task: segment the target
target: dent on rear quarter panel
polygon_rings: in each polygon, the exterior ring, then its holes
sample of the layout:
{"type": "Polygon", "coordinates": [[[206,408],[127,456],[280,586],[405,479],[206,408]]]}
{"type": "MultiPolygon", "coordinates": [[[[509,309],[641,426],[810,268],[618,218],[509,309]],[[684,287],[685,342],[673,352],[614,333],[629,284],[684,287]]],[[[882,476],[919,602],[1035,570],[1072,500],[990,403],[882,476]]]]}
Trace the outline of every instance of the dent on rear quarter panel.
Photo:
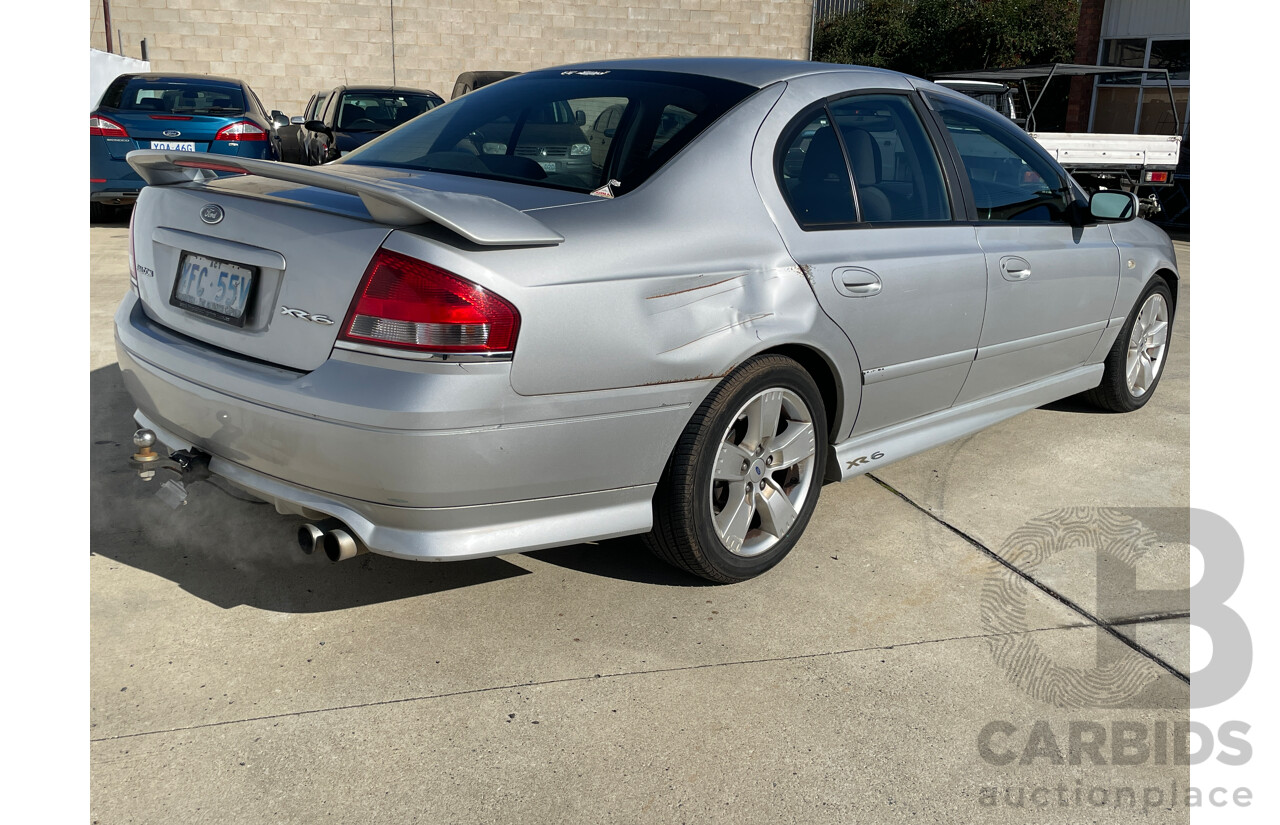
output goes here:
{"type": "Polygon", "coordinates": [[[660,173],[637,190],[619,198],[533,211],[533,215],[567,238],[558,247],[526,251],[521,265],[531,268],[514,299],[523,319],[511,373],[513,389],[524,395],[589,391],[672,382],[712,381],[721,377],[751,355],[777,345],[801,343],[827,353],[831,361],[848,361],[852,354],[842,332],[820,311],[806,276],[789,256],[756,191],[751,172],[751,149],[759,124],[782,92],[781,83],[750,97],[695,140],[660,173]]]}

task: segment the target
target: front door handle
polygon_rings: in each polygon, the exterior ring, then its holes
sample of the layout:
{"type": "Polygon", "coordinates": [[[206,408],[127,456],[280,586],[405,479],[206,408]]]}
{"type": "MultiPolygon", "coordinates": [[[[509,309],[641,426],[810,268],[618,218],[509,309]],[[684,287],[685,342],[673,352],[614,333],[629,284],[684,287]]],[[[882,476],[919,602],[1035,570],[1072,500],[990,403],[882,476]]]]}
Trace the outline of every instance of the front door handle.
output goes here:
{"type": "Polygon", "coordinates": [[[1014,281],[1022,281],[1028,279],[1031,274],[1031,268],[1029,262],[1019,257],[1013,256],[1001,258],[1000,263],[1001,273],[1005,280],[1014,281]]]}
{"type": "Polygon", "coordinates": [[[834,270],[833,277],[836,289],[839,293],[848,297],[868,297],[878,294],[881,290],[883,285],[878,275],[870,270],[859,267],[848,267],[834,270]]]}

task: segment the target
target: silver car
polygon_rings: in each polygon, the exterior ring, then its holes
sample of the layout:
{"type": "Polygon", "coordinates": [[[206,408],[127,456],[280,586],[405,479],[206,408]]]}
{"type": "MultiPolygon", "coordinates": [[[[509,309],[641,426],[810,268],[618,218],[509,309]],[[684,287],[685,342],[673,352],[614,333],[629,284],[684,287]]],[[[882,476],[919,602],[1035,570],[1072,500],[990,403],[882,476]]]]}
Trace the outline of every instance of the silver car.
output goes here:
{"type": "Polygon", "coordinates": [[[1136,199],[1124,192],[1083,193],[1046,153],[1007,119],[956,92],[901,74],[853,66],[747,59],[666,59],[604,62],[530,72],[443,105],[323,168],[155,151],[132,152],[128,160],[148,182],[133,212],[130,290],[115,317],[119,363],[137,409],[134,466],[176,502],[202,474],[212,473],[303,520],[298,541],[337,560],[367,551],[408,559],[468,559],[640,533],[660,558],[720,583],[748,579],[775,565],[797,544],[825,483],[848,479],[1054,400],[1082,393],[1106,410],[1135,411],[1155,392],[1167,356],[1179,277],[1165,233],[1136,217],[1136,199]],[[546,111],[566,111],[591,124],[607,109],[619,115],[606,143],[574,169],[529,153],[546,111]]]}

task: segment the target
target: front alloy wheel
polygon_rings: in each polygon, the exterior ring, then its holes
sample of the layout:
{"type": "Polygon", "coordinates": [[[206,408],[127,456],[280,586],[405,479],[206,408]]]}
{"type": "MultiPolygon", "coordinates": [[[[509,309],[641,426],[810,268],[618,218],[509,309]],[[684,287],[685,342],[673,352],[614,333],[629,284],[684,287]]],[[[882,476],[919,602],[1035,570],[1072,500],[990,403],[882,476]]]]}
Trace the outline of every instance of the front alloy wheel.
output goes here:
{"type": "Polygon", "coordinates": [[[656,493],[654,529],[645,539],[655,554],[674,565],[716,582],[736,582],[758,575],[779,562],[796,543],[816,505],[825,466],[827,423],[821,395],[811,376],[794,360],[778,355],[764,355],[748,361],[713,390],[694,415],[671,456],[656,493]]]}
{"type": "Polygon", "coordinates": [[[1099,386],[1084,395],[1088,400],[1105,409],[1118,412],[1134,411],[1145,405],[1153,394],[1165,366],[1171,341],[1172,297],[1168,283],[1156,276],[1147,285],[1104,361],[1104,376],[1099,386]]]}
{"type": "Polygon", "coordinates": [[[1154,292],[1149,295],[1137,314],[1130,336],[1126,362],[1126,383],[1130,394],[1136,398],[1144,395],[1153,388],[1162,368],[1167,347],[1169,328],[1169,316],[1168,303],[1160,292],[1154,292]]]}

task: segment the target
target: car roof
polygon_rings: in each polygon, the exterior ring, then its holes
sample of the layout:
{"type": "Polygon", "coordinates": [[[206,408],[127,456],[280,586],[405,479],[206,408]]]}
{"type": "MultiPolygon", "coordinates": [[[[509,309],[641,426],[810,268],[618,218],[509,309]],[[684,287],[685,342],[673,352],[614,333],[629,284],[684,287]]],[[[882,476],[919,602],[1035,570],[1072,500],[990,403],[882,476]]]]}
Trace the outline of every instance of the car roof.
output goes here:
{"type": "Polygon", "coordinates": [[[809,75],[848,71],[880,73],[888,76],[903,77],[901,73],[872,67],[781,59],[728,57],[681,57],[677,58],[640,58],[587,62],[553,67],[541,71],[596,70],[634,70],[659,71],[709,76],[762,88],[773,83],[809,75]]]}
{"type": "Polygon", "coordinates": [[[190,73],[127,73],[120,76],[131,79],[135,78],[149,81],[166,82],[179,81],[184,82],[195,81],[240,86],[247,85],[241,80],[233,78],[190,73]]]}
{"type": "Polygon", "coordinates": [[[418,88],[395,86],[361,85],[359,86],[343,86],[337,87],[332,91],[353,92],[358,92],[385,93],[389,92],[398,93],[405,93],[429,95],[439,97],[434,91],[418,88]]]}

